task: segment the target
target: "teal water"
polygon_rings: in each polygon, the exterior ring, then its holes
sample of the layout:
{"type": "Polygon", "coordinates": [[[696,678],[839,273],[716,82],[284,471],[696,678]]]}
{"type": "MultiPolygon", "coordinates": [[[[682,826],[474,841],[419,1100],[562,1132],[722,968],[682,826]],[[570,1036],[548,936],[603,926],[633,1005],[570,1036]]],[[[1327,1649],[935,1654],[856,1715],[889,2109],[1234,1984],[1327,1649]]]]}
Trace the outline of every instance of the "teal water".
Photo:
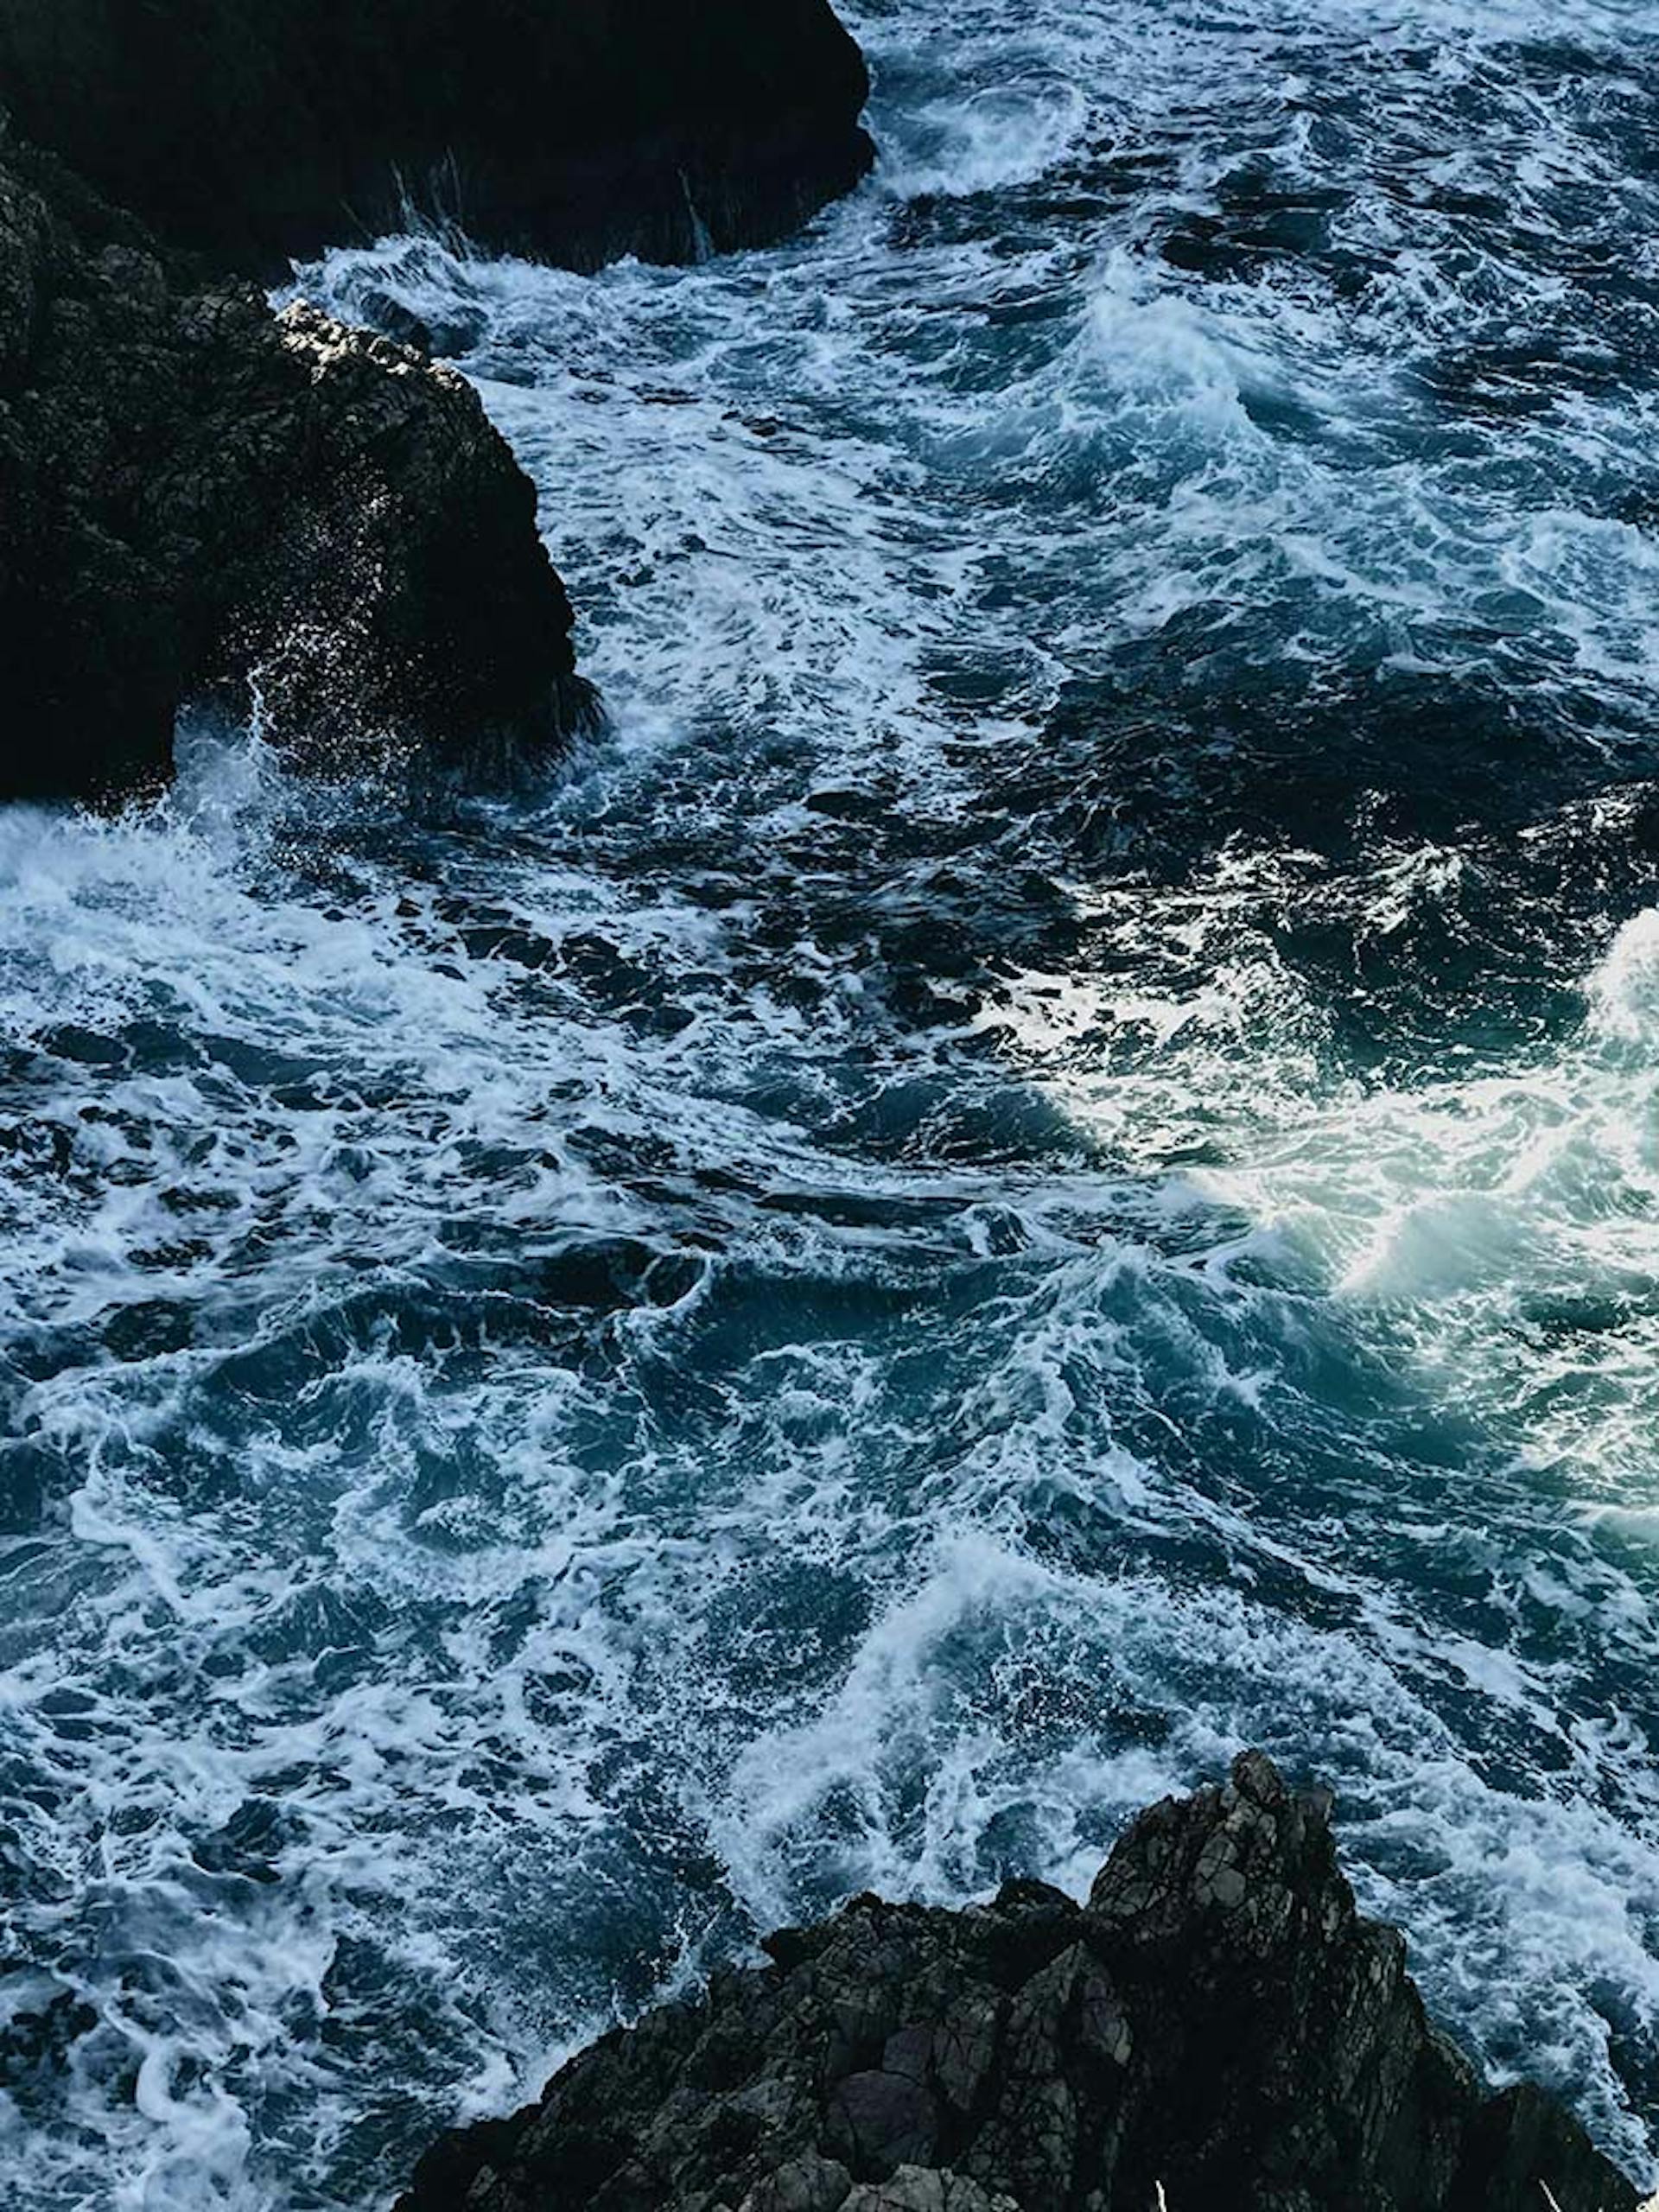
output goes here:
{"type": "Polygon", "coordinates": [[[855,1889],[959,1899],[1022,1870],[1082,1887],[1129,1808],[1254,1742],[1338,1788],[1343,1845],[1367,1904],[1402,1922],[1433,2003],[1489,2065],[1547,2079],[1644,2175],[1659,2102],[1659,30],[1646,4],[1043,0],[1021,11],[893,3],[856,19],[876,71],[877,177],[791,245],[677,271],[620,266],[588,280],[396,240],[304,273],[305,288],[348,314],[388,289],[461,362],[531,470],[613,729],[538,787],[417,814],[385,792],[290,785],[257,742],[188,733],[175,795],[115,822],[0,811],[0,2168],[22,2212],[327,2212],[385,2202],[436,2126],[524,2094],[573,2042],[855,1889]]]}

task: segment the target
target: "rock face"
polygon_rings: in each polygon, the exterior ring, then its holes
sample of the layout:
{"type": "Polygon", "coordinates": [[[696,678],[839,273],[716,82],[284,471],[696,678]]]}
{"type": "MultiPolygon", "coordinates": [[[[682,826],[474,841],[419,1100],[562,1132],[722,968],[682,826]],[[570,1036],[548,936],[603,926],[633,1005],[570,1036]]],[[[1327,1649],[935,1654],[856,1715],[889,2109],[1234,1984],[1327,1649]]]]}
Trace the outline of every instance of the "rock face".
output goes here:
{"type": "Polygon", "coordinates": [[[255,270],[399,222],[404,193],[422,212],[454,219],[480,241],[584,267],[630,250],[669,261],[779,235],[864,175],[872,150],[857,122],[868,86],[858,48],[820,0],[0,0],[0,93],[22,134],[50,149],[167,238],[255,270]]]}
{"type": "Polygon", "coordinates": [[[488,241],[588,264],[629,248],[670,259],[778,233],[863,175],[871,152],[856,120],[868,88],[861,58],[822,0],[0,0],[0,798],[123,792],[166,776],[179,707],[216,697],[295,752],[360,762],[375,740],[467,757],[551,741],[593,716],[592,696],[574,675],[569,604],[536,535],[534,493],[467,385],[418,353],[205,277],[208,266],[271,271],[288,257],[401,220],[404,198],[488,241]]]}
{"type": "Polygon", "coordinates": [[[104,795],[165,778],[179,708],[214,697],[241,715],[255,695],[268,733],[313,754],[419,739],[442,753],[550,741],[590,711],[588,695],[574,673],[569,603],[537,535],[534,493],[463,379],[388,341],[349,331],[303,306],[276,316],[255,291],[184,280],[139,225],[111,209],[52,159],[0,134],[0,798],[104,795]]]}
{"type": "Polygon", "coordinates": [[[1557,2105],[1529,2088],[1487,2095],[1466,2059],[1426,2020],[1396,1931],[1361,1919],[1336,1861],[1325,1796],[1294,1796],[1265,1758],[1239,1759],[1226,1787],[1153,1808],[1123,1836],[1084,1908],[1038,1884],[1009,1885],[992,1904],[957,1913],[858,1899],[828,1925],[772,1937],[769,1967],[721,1975],[701,2004],[662,2010],[603,2040],[556,2076],[537,2107],[445,2138],[424,2159],[400,2212],[1634,2212],[1637,2194],[1557,2105]]]}

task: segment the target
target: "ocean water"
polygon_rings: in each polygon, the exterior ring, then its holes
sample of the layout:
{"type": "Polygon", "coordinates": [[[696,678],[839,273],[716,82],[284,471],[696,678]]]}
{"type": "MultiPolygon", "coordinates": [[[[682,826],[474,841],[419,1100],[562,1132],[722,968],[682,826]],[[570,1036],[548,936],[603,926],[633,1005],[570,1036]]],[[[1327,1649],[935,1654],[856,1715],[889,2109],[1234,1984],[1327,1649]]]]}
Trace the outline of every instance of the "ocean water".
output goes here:
{"type": "Polygon", "coordinates": [[[1339,1790],[1342,1844],[1365,1904],[1401,1922],[1430,2001],[1494,2072],[1542,2078],[1644,2179],[1659,2136],[1659,20],[1649,0],[891,0],[852,16],[876,71],[877,176],[790,245],[674,271],[623,265],[587,279],[399,239],[303,271],[304,289],[348,315],[390,292],[461,363],[533,474],[612,730],[538,782],[441,806],[287,781],[252,733],[186,733],[177,791],[115,821],[0,810],[0,2172],[16,2212],[334,2212],[384,2206],[439,2126],[518,2101],[582,2038],[858,1888],[955,1901],[1025,1870],[1083,1889],[1129,1810],[1255,1743],[1339,1790]]]}

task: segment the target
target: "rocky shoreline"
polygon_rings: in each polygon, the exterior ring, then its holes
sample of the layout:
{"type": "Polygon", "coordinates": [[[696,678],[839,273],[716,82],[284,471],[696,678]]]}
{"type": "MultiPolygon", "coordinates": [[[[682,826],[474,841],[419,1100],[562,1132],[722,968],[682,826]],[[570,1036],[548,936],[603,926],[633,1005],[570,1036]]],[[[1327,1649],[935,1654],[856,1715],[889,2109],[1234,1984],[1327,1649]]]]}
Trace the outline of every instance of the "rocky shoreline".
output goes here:
{"type": "Polygon", "coordinates": [[[871,157],[857,119],[868,85],[857,50],[822,0],[766,10],[729,0],[690,19],[643,0],[603,10],[278,0],[201,10],[180,0],[121,10],[81,0],[0,0],[0,674],[10,710],[0,755],[0,799],[118,798],[166,781],[179,713],[203,705],[248,721],[302,766],[407,773],[434,760],[470,773],[556,747],[595,719],[595,697],[576,672],[569,601],[537,533],[536,493],[466,382],[415,350],[296,305],[279,315],[238,276],[401,219],[404,195],[485,239],[588,265],[632,248],[672,258],[778,233],[859,179],[871,157]]]}
{"type": "Polygon", "coordinates": [[[665,2007],[604,2038],[556,2075],[535,2107],[442,2138],[423,2159],[398,2212],[1637,2212],[1638,2193],[1559,2105],[1530,2086],[1491,2092],[1464,2055],[1426,2016],[1397,1931],[1361,1917],[1336,1859],[1327,1793],[1294,1793],[1264,1756],[1237,1759],[1226,1785],[1153,1807],[1124,1834],[1084,1906],[1038,1883],[1010,1883],[991,1904],[956,1912],[857,1898],[826,1925],[772,1936],[768,1966],[720,1974],[700,2001],[665,2007]]]}
{"type": "Polygon", "coordinates": [[[172,0],[113,9],[104,0],[0,0],[0,96],[19,128],[177,244],[266,276],[298,257],[421,219],[456,224],[480,244],[589,269],[626,251],[670,262],[779,238],[865,175],[874,151],[858,121],[869,89],[862,55],[824,0],[703,0],[695,10],[666,0],[608,0],[601,6],[511,0],[172,0]]]}
{"type": "Polygon", "coordinates": [[[245,720],[257,710],[264,735],[315,764],[357,765],[420,745],[459,758],[491,746],[553,745],[592,715],[592,700],[575,672],[570,605],[537,535],[535,493],[464,379],[405,349],[298,305],[278,315],[250,286],[188,280],[144,230],[35,149],[0,138],[0,639],[9,736],[0,749],[0,798],[117,797],[165,781],[180,710],[208,703],[245,720]]]}

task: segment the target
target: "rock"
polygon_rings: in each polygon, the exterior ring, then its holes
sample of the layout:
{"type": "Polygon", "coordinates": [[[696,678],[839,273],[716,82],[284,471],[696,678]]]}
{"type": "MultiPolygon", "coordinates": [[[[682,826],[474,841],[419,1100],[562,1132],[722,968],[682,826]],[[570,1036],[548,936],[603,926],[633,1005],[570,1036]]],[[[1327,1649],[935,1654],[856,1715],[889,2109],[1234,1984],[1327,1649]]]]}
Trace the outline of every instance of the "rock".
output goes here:
{"type": "Polygon", "coordinates": [[[827,2132],[831,2144],[855,2171],[893,2172],[900,2165],[927,2161],[936,2147],[939,2123],[934,2101],[924,2081],[882,2068],[852,2074],[836,2085],[829,2101],[827,2132]]]}
{"type": "Polygon", "coordinates": [[[862,57],[823,0],[0,0],[0,92],[22,134],[48,148],[167,238],[261,274],[330,245],[404,225],[404,202],[486,243],[588,268],[626,251],[667,261],[777,237],[863,176],[872,155],[858,118],[868,90],[862,57]]]}
{"type": "Polygon", "coordinates": [[[842,2202],[841,2212],[1019,2212],[1010,2198],[988,2195],[974,2182],[939,2170],[903,2166],[887,2183],[861,2185],[850,2190],[842,2202]]]}
{"type": "Polygon", "coordinates": [[[745,2197],[739,2212],[839,2212],[852,2190],[851,2176],[844,2167],[810,2152],[765,2175],[745,2197]]]}
{"type": "Polygon", "coordinates": [[[0,798],[114,794],[164,779],[180,708],[214,701],[241,716],[256,694],[265,734],[311,760],[360,762],[373,742],[400,760],[413,746],[454,760],[551,741],[592,714],[591,696],[575,674],[569,607],[535,529],[535,493],[465,381],[402,346],[345,328],[305,306],[276,315],[255,290],[185,279],[137,222],[111,208],[58,163],[0,130],[0,681],[8,706],[0,747],[0,798]]]}
{"type": "Polygon", "coordinates": [[[1328,1793],[1298,1796],[1262,1756],[1236,1761],[1226,1786],[1152,1808],[1123,1836],[1084,1908],[1036,1884],[1009,1885],[993,1904],[956,1913],[858,1898],[830,1923],[772,1938],[767,1967],[720,1976],[703,2003],[662,2009],[579,2056],[516,2118],[446,2137],[422,2162],[401,2212],[1629,2212],[1637,2193],[1558,2105],[1530,2088],[1488,2095],[1468,2061],[1427,2021],[1396,1932],[1362,1919],[1335,1859],[1328,1793]]]}
{"type": "Polygon", "coordinates": [[[423,211],[489,241],[588,265],[628,249],[670,259],[778,233],[864,174],[871,150],[857,124],[868,86],[861,56],[823,0],[0,0],[0,677],[8,697],[0,798],[122,794],[165,779],[180,707],[216,702],[310,764],[488,760],[550,743],[594,718],[593,696],[574,673],[569,603],[536,534],[534,493],[467,385],[429,359],[442,339],[385,296],[365,304],[386,336],[351,331],[302,305],[275,317],[257,294],[208,277],[209,264],[272,271],[288,257],[403,220],[406,190],[423,211]]]}

